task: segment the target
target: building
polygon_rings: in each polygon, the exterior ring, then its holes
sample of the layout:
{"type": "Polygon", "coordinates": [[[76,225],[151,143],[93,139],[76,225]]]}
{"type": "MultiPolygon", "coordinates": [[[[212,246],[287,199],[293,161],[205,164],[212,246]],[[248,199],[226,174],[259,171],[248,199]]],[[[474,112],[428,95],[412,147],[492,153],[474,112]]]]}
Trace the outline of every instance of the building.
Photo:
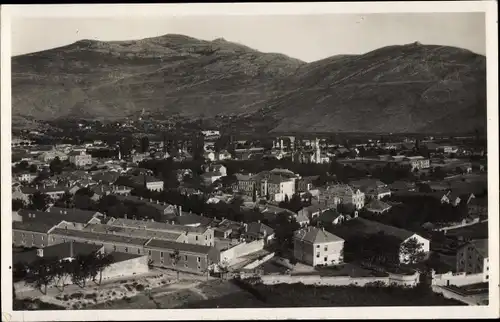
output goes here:
{"type": "Polygon", "coordinates": [[[274,238],[275,234],[273,229],[259,221],[260,222],[255,222],[247,224],[244,224],[244,228],[243,237],[246,241],[252,241],[262,239],[267,243],[268,243],[274,238]]]}
{"type": "Polygon", "coordinates": [[[53,149],[49,151],[45,151],[41,153],[37,156],[37,159],[43,162],[47,163],[53,161],[56,157],[60,159],[62,161],[64,161],[68,159],[68,156],[64,153],[53,149]]]}
{"type": "Polygon", "coordinates": [[[484,282],[489,280],[489,268],[488,245],[488,239],[481,239],[479,240],[473,240],[463,245],[458,249],[457,254],[456,268],[457,272],[464,272],[468,274],[477,274],[482,273],[484,282]]]}
{"type": "Polygon", "coordinates": [[[92,156],[83,151],[74,151],[69,154],[69,162],[77,167],[84,167],[92,164],[92,156]]]}
{"type": "Polygon", "coordinates": [[[387,212],[392,208],[392,206],[382,201],[377,199],[372,199],[365,207],[365,209],[371,213],[380,214],[387,212]]]}
{"type": "Polygon", "coordinates": [[[365,203],[365,194],[358,189],[355,189],[348,185],[344,184],[337,184],[327,188],[327,193],[338,199],[340,203],[348,205],[353,205],[356,209],[360,209],[364,207],[365,203]]]}
{"type": "Polygon", "coordinates": [[[344,240],[337,236],[328,232],[321,228],[312,227],[308,227],[295,232],[293,241],[294,245],[294,250],[293,250],[295,259],[312,266],[325,265],[333,265],[343,263],[343,256],[344,240]]]}
{"type": "Polygon", "coordinates": [[[185,243],[209,246],[214,246],[214,229],[202,226],[194,227],[157,222],[136,220],[120,218],[116,219],[113,218],[106,224],[120,227],[139,228],[147,230],[168,232],[175,233],[181,233],[182,237],[178,240],[185,243]]]}
{"type": "Polygon", "coordinates": [[[46,194],[54,200],[58,199],[68,190],[68,186],[58,185],[47,185],[42,185],[29,186],[21,187],[19,192],[27,197],[25,198],[29,198],[29,196],[35,194],[33,193],[39,192],[43,194],[46,194]]]}
{"type": "Polygon", "coordinates": [[[341,224],[345,219],[346,221],[346,216],[345,216],[334,209],[328,209],[320,214],[317,219],[318,222],[325,224],[330,224],[334,225],[341,224]]]}
{"type": "Polygon", "coordinates": [[[406,157],[402,160],[402,164],[406,164],[410,166],[411,170],[411,171],[430,168],[430,160],[421,156],[408,156],[410,157],[406,157]]]}
{"type": "Polygon", "coordinates": [[[349,183],[353,188],[358,189],[366,195],[364,196],[374,199],[381,199],[387,197],[391,195],[391,191],[386,184],[378,180],[374,179],[362,179],[360,180],[353,181],[349,183]]]}
{"type": "Polygon", "coordinates": [[[305,207],[298,211],[298,215],[303,216],[310,219],[317,217],[323,212],[326,211],[331,208],[327,205],[321,204],[312,204],[312,205],[305,207]]]}
{"type": "Polygon", "coordinates": [[[150,261],[152,265],[161,267],[170,268],[175,270],[186,271],[199,274],[203,274],[210,269],[212,265],[219,263],[220,257],[219,251],[214,247],[181,243],[152,239],[146,243],[144,247],[147,252],[150,261]],[[178,259],[177,263],[171,256],[177,252],[178,252],[178,259]]]}
{"type": "Polygon", "coordinates": [[[319,178],[319,176],[311,176],[307,177],[303,177],[297,180],[297,191],[300,192],[306,192],[311,190],[315,187],[314,186],[313,182],[319,178]]]}
{"type": "Polygon", "coordinates": [[[253,177],[255,176],[240,174],[235,174],[237,182],[234,188],[236,188],[234,190],[248,196],[253,196],[253,192],[257,189],[257,180],[253,177]]]}
{"type": "Polygon", "coordinates": [[[278,202],[284,201],[292,197],[295,192],[295,180],[281,176],[273,175],[261,181],[260,188],[260,196],[269,196],[269,199],[278,202]]]}
{"type": "Polygon", "coordinates": [[[88,255],[99,252],[103,252],[105,250],[102,246],[69,241],[69,242],[57,244],[38,249],[30,250],[22,252],[13,252],[13,264],[30,264],[41,258],[50,258],[60,260],[72,259],[79,255],[88,255]]]}
{"type": "Polygon", "coordinates": [[[404,253],[403,249],[405,244],[414,238],[420,245],[420,250],[427,255],[430,249],[430,241],[427,239],[413,232],[403,229],[387,225],[359,217],[357,218],[347,221],[345,226],[355,234],[375,235],[383,233],[384,235],[393,237],[399,244],[399,261],[402,263],[407,263],[409,259],[407,254],[404,253]]]}
{"type": "Polygon", "coordinates": [[[450,191],[449,191],[441,197],[441,203],[446,203],[450,204],[455,207],[459,205],[461,201],[461,199],[457,194],[450,191]]]}
{"type": "Polygon", "coordinates": [[[39,175],[36,173],[26,172],[22,172],[18,174],[17,175],[17,180],[22,183],[30,183],[39,175]]]}
{"type": "Polygon", "coordinates": [[[220,164],[210,164],[205,170],[205,172],[215,172],[220,173],[221,176],[226,176],[227,174],[227,169],[224,165],[220,164]]]}

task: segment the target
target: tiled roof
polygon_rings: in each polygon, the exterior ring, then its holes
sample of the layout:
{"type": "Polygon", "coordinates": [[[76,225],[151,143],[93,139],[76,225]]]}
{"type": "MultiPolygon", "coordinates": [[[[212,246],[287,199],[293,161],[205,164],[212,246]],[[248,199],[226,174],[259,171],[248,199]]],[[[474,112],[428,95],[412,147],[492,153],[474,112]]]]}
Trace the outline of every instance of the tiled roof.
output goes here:
{"type": "Polygon", "coordinates": [[[213,222],[213,218],[206,217],[191,213],[184,213],[180,216],[176,216],[175,218],[175,222],[180,225],[188,225],[199,224],[204,226],[208,226],[209,225],[213,222]]]}
{"type": "Polygon", "coordinates": [[[208,229],[205,227],[193,227],[177,225],[173,225],[166,223],[147,221],[119,218],[109,224],[115,226],[143,228],[153,230],[167,231],[174,232],[179,232],[183,233],[187,232],[198,233],[203,233],[208,229]]]}
{"type": "Polygon", "coordinates": [[[266,236],[270,236],[270,235],[274,234],[274,230],[270,227],[262,223],[258,223],[254,222],[253,223],[249,223],[247,226],[247,234],[263,235],[266,234],[266,236]]]}
{"type": "Polygon", "coordinates": [[[359,229],[360,233],[371,234],[376,234],[382,232],[387,235],[395,237],[402,241],[407,239],[415,234],[415,233],[396,227],[383,224],[376,221],[373,221],[359,217],[351,220],[346,223],[350,226],[353,226],[353,229],[359,229]]]}
{"type": "Polygon", "coordinates": [[[370,201],[368,205],[366,205],[366,209],[368,210],[383,211],[384,211],[391,208],[392,207],[388,204],[384,202],[377,199],[373,199],[375,200],[370,201]]]}
{"type": "Polygon", "coordinates": [[[22,209],[17,212],[23,218],[23,222],[42,222],[47,223],[52,225],[56,225],[63,221],[70,222],[80,223],[85,224],[89,222],[92,218],[96,217],[96,212],[84,211],[68,211],[67,213],[63,213],[52,211],[48,211],[44,212],[40,211],[35,211],[26,209],[22,209]]]}
{"type": "Polygon", "coordinates": [[[319,243],[340,242],[345,240],[327,231],[320,228],[314,227],[306,227],[308,228],[301,229],[295,232],[294,235],[295,238],[313,244],[319,243]]]}
{"type": "Polygon", "coordinates": [[[323,222],[332,222],[340,216],[343,215],[337,211],[333,209],[330,209],[320,214],[318,219],[323,222]]]}
{"type": "Polygon", "coordinates": [[[487,258],[488,256],[488,239],[481,239],[477,240],[474,240],[470,241],[470,242],[483,257],[487,258]]]}
{"type": "Polygon", "coordinates": [[[123,244],[127,244],[143,246],[149,239],[147,238],[142,238],[125,236],[109,234],[104,234],[91,232],[87,231],[66,229],[59,228],[55,228],[51,233],[53,235],[57,235],[71,237],[79,238],[96,241],[107,242],[114,242],[123,244]]]}
{"type": "Polygon", "coordinates": [[[29,222],[20,222],[16,221],[12,223],[12,229],[14,230],[18,230],[34,232],[43,233],[48,233],[49,230],[53,228],[56,224],[47,223],[43,222],[37,222],[33,221],[29,222]]]}
{"type": "MultiPolygon", "coordinates": [[[[94,253],[100,250],[102,246],[78,242],[67,242],[49,246],[43,248],[43,257],[46,258],[58,258],[56,259],[73,258],[79,255],[86,255],[94,253]]],[[[31,251],[19,252],[13,252],[13,263],[24,263],[28,264],[34,261],[39,258],[37,254],[37,250],[29,250],[31,251]]]]}
{"type": "Polygon", "coordinates": [[[209,246],[199,245],[184,243],[180,243],[162,240],[152,239],[144,246],[150,248],[173,250],[179,250],[179,252],[187,252],[197,254],[207,254],[214,248],[209,246]]]}
{"type": "Polygon", "coordinates": [[[38,191],[42,193],[59,192],[64,192],[69,188],[66,186],[56,186],[50,185],[52,186],[38,186],[38,189],[37,187],[29,186],[22,187],[21,190],[24,194],[33,194],[38,191]]]}
{"type": "Polygon", "coordinates": [[[115,226],[104,224],[92,224],[85,227],[82,231],[87,231],[96,233],[109,234],[124,236],[143,238],[153,238],[165,240],[170,240],[174,241],[178,239],[181,235],[181,233],[175,232],[171,232],[152,230],[145,229],[137,227],[136,228],[115,226]]]}

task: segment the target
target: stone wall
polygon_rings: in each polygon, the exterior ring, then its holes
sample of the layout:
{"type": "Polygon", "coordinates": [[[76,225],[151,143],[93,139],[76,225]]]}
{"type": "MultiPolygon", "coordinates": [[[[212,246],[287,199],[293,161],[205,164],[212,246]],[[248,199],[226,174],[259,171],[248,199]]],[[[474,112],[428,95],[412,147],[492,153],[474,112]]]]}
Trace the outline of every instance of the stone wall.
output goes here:
{"type": "Polygon", "coordinates": [[[353,285],[360,286],[364,286],[370,283],[381,283],[387,286],[394,284],[402,286],[415,287],[419,282],[419,274],[417,273],[411,275],[390,274],[386,277],[360,277],[338,276],[303,275],[262,275],[261,278],[263,283],[268,285],[285,283],[288,284],[301,283],[307,285],[321,285],[344,286],[353,285]]]}
{"type": "Polygon", "coordinates": [[[253,269],[259,266],[269,260],[273,258],[275,254],[273,253],[271,253],[267,255],[250,263],[243,267],[243,269],[253,269]]]}
{"type": "Polygon", "coordinates": [[[250,242],[243,242],[237,245],[226,250],[220,252],[220,260],[223,261],[225,260],[231,263],[237,258],[251,254],[261,250],[264,248],[264,240],[257,240],[250,242]]]}

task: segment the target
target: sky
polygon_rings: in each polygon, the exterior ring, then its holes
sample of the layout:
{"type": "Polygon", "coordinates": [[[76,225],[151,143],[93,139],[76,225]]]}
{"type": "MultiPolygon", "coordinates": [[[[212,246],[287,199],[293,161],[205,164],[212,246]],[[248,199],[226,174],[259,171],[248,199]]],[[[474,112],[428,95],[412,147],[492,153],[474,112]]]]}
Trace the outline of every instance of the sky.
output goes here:
{"type": "Polygon", "coordinates": [[[464,48],[485,55],[486,51],[485,13],[385,13],[383,14],[346,14],[258,16],[174,16],[163,18],[140,17],[128,18],[13,18],[11,27],[12,43],[12,55],[29,53],[67,45],[82,39],[91,39],[104,41],[115,40],[130,40],[172,34],[181,34],[205,40],[220,38],[242,44],[263,52],[277,52],[309,62],[340,54],[362,54],[384,46],[406,44],[418,41],[423,44],[444,45],[464,48]]]}

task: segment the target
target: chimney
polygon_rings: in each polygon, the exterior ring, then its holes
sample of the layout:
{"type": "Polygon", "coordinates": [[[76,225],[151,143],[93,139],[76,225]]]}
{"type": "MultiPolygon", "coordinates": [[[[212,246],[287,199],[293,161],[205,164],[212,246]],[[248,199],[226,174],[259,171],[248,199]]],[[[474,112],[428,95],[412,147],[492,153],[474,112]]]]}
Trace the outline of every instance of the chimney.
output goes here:
{"type": "Polygon", "coordinates": [[[149,201],[152,203],[153,200],[152,199],[151,197],[149,201]]]}
{"type": "Polygon", "coordinates": [[[70,244],[70,256],[68,257],[72,258],[74,257],[74,255],[73,242],[71,239],[70,244]]]}
{"type": "Polygon", "coordinates": [[[177,215],[182,216],[182,206],[180,205],[179,204],[178,209],[179,214],[177,215]]]}
{"type": "Polygon", "coordinates": [[[124,214],[124,219],[127,219],[127,214],[124,214]]]}
{"type": "Polygon", "coordinates": [[[156,203],[159,204],[160,203],[159,200],[156,200],[156,203]]]}
{"type": "Polygon", "coordinates": [[[43,257],[43,249],[41,248],[39,249],[37,249],[37,256],[39,257],[43,257]]]}

